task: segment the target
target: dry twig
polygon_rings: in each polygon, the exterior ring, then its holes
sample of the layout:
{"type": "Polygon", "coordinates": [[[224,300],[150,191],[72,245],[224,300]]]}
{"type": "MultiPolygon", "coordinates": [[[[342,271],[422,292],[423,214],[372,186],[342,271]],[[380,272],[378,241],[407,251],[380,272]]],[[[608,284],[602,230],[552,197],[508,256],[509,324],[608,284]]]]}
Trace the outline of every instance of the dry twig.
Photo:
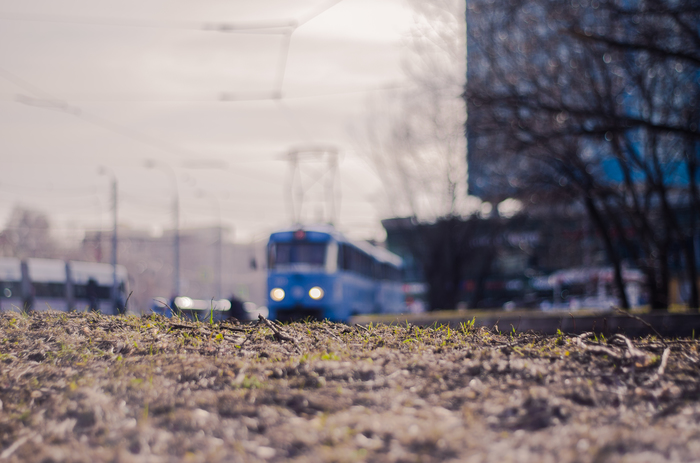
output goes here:
{"type": "Polygon", "coordinates": [[[0,459],[6,459],[10,457],[16,450],[29,440],[34,438],[37,434],[36,432],[32,432],[18,439],[11,445],[3,451],[0,455],[0,459]]]}
{"type": "Polygon", "coordinates": [[[221,328],[224,329],[235,332],[239,332],[246,333],[248,332],[248,330],[240,328],[236,328],[224,325],[220,325],[221,328]]]}
{"type": "Polygon", "coordinates": [[[657,375],[659,376],[664,375],[670,354],[670,348],[666,348],[663,353],[662,356],[661,363],[657,371],[657,375]]]}
{"type": "Polygon", "coordinates": [[[646,326],[654,332],[658,337],[661,343],[666,347],[668,347],[662,336],[650,323],[644,320],[640,317],[632,314],[621,309],[616,307],[615,310],[620,314],[624,315],[628,317],[636,320],[640,322],[646,326]]]}
{"type": "Polygon", "coordinates": [[[327,328],[324,327],[323,329],[325,333],[337,340],[337,341],[342,342],[344,341],[338,336],[332,332],[327,328]]]}
{"type": "Polygon", "coordinates": [[[657,371],[647,382],[647,384],[653,383],[659,380],[661,376],[665,375],[665,372],[670,354],[670,348],[666,348],[663,352],[660,365],[657,371]]]}
{"type": "Polygon", "coordinates": [[[297,349],[299,349],[298,341],[294,338],[284,333],[277,327],[263,316],[264,315],[259,314],[258,317],[261,322],[272,330],[276,339],[291,342],[294,344],[297,349]]]}
{"type": "Polygon", "coordinates": [[[597,345],[589,345],[584,343],[579,337],[572,338],[575,343],[583,349],[589,352],[600,354],[608,355],[610,357],[620,360],[624,359],[624,356],[617,352],[609,348],[603,346],[597,345]]]}
{"type": "Polygon", "coordinates": [[[634,345],[630,339],[618,333],[613,336],[612,340],[618,339],[622,341],[626,344],[628,351],[629,356],[634,359],[645,360],[649,355],[649,354],[641,350],[634,346],[634,345]]]}

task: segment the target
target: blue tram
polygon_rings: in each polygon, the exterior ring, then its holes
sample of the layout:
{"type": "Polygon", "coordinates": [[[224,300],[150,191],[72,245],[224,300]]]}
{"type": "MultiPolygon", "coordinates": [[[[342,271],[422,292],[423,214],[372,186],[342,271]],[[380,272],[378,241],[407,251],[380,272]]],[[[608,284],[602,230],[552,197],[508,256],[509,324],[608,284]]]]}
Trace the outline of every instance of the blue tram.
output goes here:
{"type": "Polygon", "coordinates": [[[401,313],[405,307],[401,278],[402,262],[401,258],[386,250],[363,242],[351,242],[331,226],[314,226],[285,230],[271,234],[268,246],[268,306],[270,318],[281,320],[303,319],[308,317],[336,321],[346,321],[353,315],[376,313],[401,313]]]}

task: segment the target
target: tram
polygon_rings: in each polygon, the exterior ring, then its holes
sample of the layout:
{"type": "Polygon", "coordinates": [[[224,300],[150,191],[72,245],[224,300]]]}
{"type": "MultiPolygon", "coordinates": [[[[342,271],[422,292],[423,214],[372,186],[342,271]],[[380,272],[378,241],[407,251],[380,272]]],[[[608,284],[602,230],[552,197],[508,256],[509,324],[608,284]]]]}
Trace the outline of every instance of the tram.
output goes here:
{"type": "Polygon", "coordinates": [[[271,233],[268,244],[268,306],[270,319],[289,320],[310,318],[337,321],[348,321],[351,316],[374,313],[401,313],[405,308],[401,279],[403,262],[401,258],[385,249],[363,242],[350,241],[331,226],[320,225],[287,229],[271,233]]]}
{"type": "Polygon", "coordinates": [[[123,311],[127,296],[128,276],[125,266],[118,265],[116,269],[117,285],[116,303],[111,291],[114,281],[114,268],[111,264],[50,259],[36,259],[0,258],[0,311],[43,311],[47,310],[68,311],[85,311],[92,305],[94,310],[107,314],[112,314],[123,311]]]}

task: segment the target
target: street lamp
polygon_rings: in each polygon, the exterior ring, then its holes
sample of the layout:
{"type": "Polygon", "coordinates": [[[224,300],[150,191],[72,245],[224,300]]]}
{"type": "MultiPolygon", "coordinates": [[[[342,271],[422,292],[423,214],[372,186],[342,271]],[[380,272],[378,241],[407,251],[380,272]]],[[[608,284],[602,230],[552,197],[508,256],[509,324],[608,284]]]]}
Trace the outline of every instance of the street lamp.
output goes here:
{"type": "Polygon", "coordinates": [[[117,253],[118,239],[117,235],[118,211],[117,178],[113,171],[105,166],[99,166],[98,171],[98,175],[109,175],[111,178],[111,191],[112,207],[113,221],[112,238],[111,261],[113,273],[113,281],[111,293],[111,297],[113,305],[113,310],[115,315],[120,313],[120,309],[118,289],[117,266],[117,253]]]}
{"type": "Polygon", "coordinates": [[[179,218],[179,195],[177,181],[177,177],[173,169],[168,164],[150,159],[145,162],[145,167],[149,169],[160,168],[171,176],[174,187],[173,209],[174,227],[174,268],[173,297],[180,295],[180,241],[179,218]]]}
{"type": "Polygon", "coordinates": [[[217,228],[215,254],[214,263],[215,261],[216,286],[215,297],[219,300],[222,296],[222,235],[221,212],[219,198],[214,194],[201,189],[198,189],[196,193],[198,197],[208,196],[212,198],[215,205],[217,216],[217,228]]]}

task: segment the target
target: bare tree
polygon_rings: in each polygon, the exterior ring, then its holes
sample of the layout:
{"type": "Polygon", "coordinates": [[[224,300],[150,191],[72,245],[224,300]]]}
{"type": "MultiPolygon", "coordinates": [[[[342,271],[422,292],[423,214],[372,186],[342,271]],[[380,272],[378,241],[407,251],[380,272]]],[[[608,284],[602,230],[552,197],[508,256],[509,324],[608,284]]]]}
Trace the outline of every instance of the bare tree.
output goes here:
{"type": "Polygon", "coordinates": [[[464,226],[459,219],[472,212],[474,204],[467,196],[466,142],[464,128],[466,118],[465,103],[461,97],[466,79],[466,34],[464,17],[465,5],[464,0],[433,0],[429,2],[410,0],[414,15],[413,27],[406,39],[407,56],[403,64],[407,79],[405,87],[380,99],[373,98],[370,102],[368,123],[363,137],[365,145],[360,148],[381,178],[390,212],[393,216],[412,217],[415,225],[408,244],[412,254],[420,261],[429,287],[427,297],[430,308],[452,309],[458,303],[466,253],[464,226]]]}
{"type": "Polygon", "coordinates": [[[56,247],[50,232],[50,223],[45,213],[17,206],[12,211],[4,229],[0,234],[0,251],[4,256],[25,258],[34,257],[53,258],[56,253],[56,247]]]}
{"type": "Polygon", "coordinates": [[[694,244],[697,215],[698,104],[700,63],[700,9],[690,2],[599,0],[561,3],[553,0],[469,0],[468,5],[470,70],[466,96],[469,105],[470,157],[480,168],[481,175],[499,176],[502,182],[489,182],[493,195],[516,194],[529,199],[535,190],[562,192],[561,196],[584,204],[602,239],[613,267],[623,307],[627,305],[620,272],[625,257],[646,272],[652,308],[668,307],[670,266],[674,254],[682,254],[691,290],[690,306],[699,307],[694,244]]]}
{"type": "Polygon", "coordinates": [[[439,217],[465,214],[468,210],[466,191],[466,171],[464,125],[466,116],[464,100],[460,97],[465,81],[466,35],[464,17],[464,2],[459,0],[436,0],[429,2],[411,0],[414,13],[413,27],[406,41],[407,57],[404,62],[407,86],[378,101],[374,95],[370,103],[368,123],[361,150],[375,167],[383,182],[391,212],[395,215],[416,217],[420,220],[433,220],[439,217]]]}

